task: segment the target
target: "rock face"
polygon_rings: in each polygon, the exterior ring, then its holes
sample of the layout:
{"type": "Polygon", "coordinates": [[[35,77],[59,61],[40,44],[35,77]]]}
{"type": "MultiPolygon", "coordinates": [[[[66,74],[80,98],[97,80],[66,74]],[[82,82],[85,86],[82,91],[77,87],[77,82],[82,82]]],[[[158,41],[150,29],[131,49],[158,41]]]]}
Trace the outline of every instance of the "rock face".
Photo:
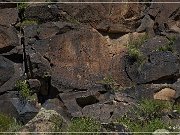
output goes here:
{"type": "MultiPolygon", "coordinates": [[[[36,70],[32,71],[34,76],[42,76],[47,73],[51,74],[52,85],[60,90],[63,85],[70,88],[85,89],[98,86],[97,82],[104,77],[108,75],[108,71],[111,70],[114,76],[116,75],[114,71],[112,71],[117,69],[112,68],[112,49],[108,47],[112,44],[94,29],[86,26],[76,25],[69,23],[64,23],[58,22],[54,24],[45,24],[50,27],[47,28],[53,33],[46,33],[46,35],[43,35],[47,29],[45,29],[43,25],[39,26],[40,31],[38,37],[43,40],[38,40],[34,42],[32,46],[28,52],[30,56],[30,60],[33,65],[40,65],[36,66],[36,70]],[[35,53],[34,49],[40,53],[35,53]]],[[[124,47],[117,46],[118,50],[114,53],[122,52],[124,47]]],[[[32,36],[27,30],[26,37],[33,37],[36,33],[32,36]]],[[[124,80],[128,80],[128,78],[124,76],[124,80]]],[[[120,77],[119,80],[123,80],[123,77],[120,77]]],[[[121,70],[123,71],[123,66],[121,70]]]]}
{"type": "MultiPolygon", "coordinates": [[[[180,4],[150,3],[136,3],[139,0],[134,0],[135,3],[99,3],[94,4],[90,3],[45,3],[38,4],[36,3],[22,3],[17,5],[13,3],[9,4],[0,3],[0,106],[5,106],[0,108],[0,112],[8,114],[18,119],[25,124],[21,131],[42,131],[57,130],[64,131],[67,124],[73,117],[92,117],[103,123],[111,123],[127,113],[130,107],[136,106],[142,99],[156,99],[173,101],[174,103],[179,102],[180,95],[179,72],[180,40],[179,35],[180,31],[179,12],[180,4]],[[24,100],[21,99],[20,92],[28,93],[33,100],[28,98],[24,100]],[[27,87],[22,86],[20,91],[17,87],[17,81],[27,82],[27,87]],[[136,40],[142,42],[139,44],[134,43],[136,40]],[[148,35],[147,39],[142,39],[148,35]]],[[[125,131],[125,129],[119,125],[107,124],[114,131],[125,131]]],[[[107,126],[103,130],[109,130],[107,126]]],[[[75,0],[79,2],[83,1],[75,0]]]]}
{"type": "MultiPolygon", "coordinates": [[[[170,4],[155,3],[151,3],[149,7],[145,9],[145,15],[143,19],[141,20],[141,24],[137,31],[147,31],[150,35],[154,36],[155,35],[168,35],[173,33],[174,34],[179,34],[180,30],[179,32],[179,4],[172,3],[170,4]]],[[[156,1],[154,0],[151,2],[156,1]]],[[[176,2],[175,0],[174,2],[176,2]]]]}
{"type": "MultiPolygon", "coordinates": [[[[52,65],[53,65],[51,69],[52,73],[52,83],[57,86],[60,85],[64,85],[76,88],[86,88],[90,85],[95,84],[95,81],[99,80],[99,78],[102,78],[101,72],[102,73],[106,74],[109,67],[104,65],[106,60],[107,63],[109,58],[108,59],[107,53],[105,53],[107,49],[106,45],[107,45],[106,41],[104,41],[98,33],[92,29],[81,29],[79,30],[74,30],[66,33],[62,35],[57,35],[48,41],[48,42],[47,46],[48,50],[44,50],[42,47],[42,53],[50,60],[52,65]],[[84,42],[84,41],[88,41],[89,42],[84,42]],[[43,52],[48,52],[46,53],[43,52]]],[[[40,50],[39,46],[35,46],[37,50],[40,50]]],[[[45,43],[44,46],[46,46],[45,43]]]]}
{"type": "Polygon", "coordinates": [[[136,4],[129,3],[125,4],[115,4],[111,3],[107,4],[100,3],[98,4],[58,4],[59,11],[61,16],[71,21],[72,22],[73,21],[82,23],[90,25],[94,28],[99,30],[102,31],[110,33],[122,33],[120,34],[131,32],[135,30],[138,25],[138,21],[137,21],[141,16],[142,7],[138,3],[136,4]]]}

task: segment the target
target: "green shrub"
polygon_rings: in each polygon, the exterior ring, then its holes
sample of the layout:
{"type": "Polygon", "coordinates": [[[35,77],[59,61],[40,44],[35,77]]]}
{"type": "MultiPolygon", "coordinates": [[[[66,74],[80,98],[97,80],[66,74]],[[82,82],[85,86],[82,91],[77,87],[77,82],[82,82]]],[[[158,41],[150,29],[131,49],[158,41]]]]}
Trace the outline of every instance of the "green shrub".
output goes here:
{"type": "Polygon", "coordinates": [[[16,84],[17,89],[19,92],[20,97],[23,99],[27,99],[31,96],[31,92],[28,84],[27,83],[26,79],[25,81],[18,81],[16,84]]]}
{"type": "Polygon", "coordinates": [[[18,10],[23,11],[27,8],[28,4],[27,3],[26,4],[27,0],[21,0],[19,4],[18,2],[17,5],[18,10]]]}
{"type": "Polygon", "coordinates": [[[20,27],[22,27],[30,25],[36,25],[40,23],[36,20],[24,20],[20,25],[20,27]]]}
{"type": "Polygon", "coordinates": [[[172,104],[169,102],[162,101],[160,100],[155,100],[146,99],[142,100],[140,104],[139,104],[136,112],[138,112],[140,116],[143,116],[146,120],[150,119],[159,118],[162,116],[163,111],[170,110],[172,109],[172,104]]]}
{"type": "Polygon", "coordinates": [[[160,47],[159,46],[158,51],[169,51],[173,52],[173,47],[171,45],[167,44],[167,45],[162,46],[164,47],[160,47]]]}
{"type": "Polygon", "coordinates": [[[132,132],[152,132],[156,130],[157,129],[167,129],[169,125],[169,123],[166,123],[162,121],[163,112],[167,110],[172,110],[172,103],[156,100],[149,100],[145,99],[147,100],[142,100],[140,104],[136,107],[131,108],[128,114],[126,115],[125,115],[117,120],[120,123],[126,126],[132,132]]]}
{"type": "Polygon", "coordinates": [[[169,40],[169,45],[173,45],[177,38],[176,36],[172,36],[168,38],[169,40]]]}
{"type": "MultiPolygon", "coordinates": [[[[72,122],[68,128],[68,132],[96,132],[96,133],[88,133],[88,135],[98,135],[101,134],[97,132],[99,132],[100,132],[101,124],[93,119],[91,118],[86,117],[86,118],[84,117],[82,118],[76,118],[72,119],[72,122]]],[[[74,135],[75,133],[69,133],[74,135]]],[[[77,134],[79,133],[76,133],[77,134]]]]}
{"type": "Polygon", "coordinates": [[[158,48],[157,51],[169,51],[174,52],[173,47],[174,43],[176,39],[176,37],[174,36],[167,38],[169,39],[169,43],[163,46],[158,48]]]}
{"type": "Polygon", "coordinates": [[[178,113],[180,114],[180,104],[175,105],[173,106],[173,110],[174,110],[178,113]]]}
{"type": "Polygon", "coordinates": [[[168,128],[168,124],[163,122],[161,119],[157,118],[147,121],[143,120],[134,120],[128,117],[124,116],[122,117],[117,121],[127,127],[131,132],[153,132],[158,129],[166,129],[168,128]]]}
{"type": "Polygon", "coordinates": [[[53,132],[62,132],[63,119],[59,116],[58,115],[54,115],[50,117],[50,121],[54,124],[52,131],[53,132]]]}
{"type": "Polygon", "coordinates": [[[148,36],[146,33],[145,35],[140,37],[139,39],[133,40],[130,42],[129,43],[127,46],[128,51],[128,55],[132,58],[133,58],[137,61],[141,63],[142,61],[143,63],[144,58],[142,53],[141,53],[139,49],[145,42],[148,38],[148,36]]]}
{"type": "Polygon", "coordinates": [[[14,118],[11,118],[11,117],[4,114],[0,113],[0,132],[5,132],[9,131],[10,132],[14,132],[19,130],[21,126],[14,118]]]}
{"type": "Polygon", "coordinates": [[[99,82],[99,83],[103,85],[104,85],[104,86],[108,91],[109,89],[111,93],[112,91],[112,93],[117,90],[118,90],[118,83],[116,83],[116,81],[111,77],[113,76],[107,76],[103,78],[104,79],[99,82]]]}

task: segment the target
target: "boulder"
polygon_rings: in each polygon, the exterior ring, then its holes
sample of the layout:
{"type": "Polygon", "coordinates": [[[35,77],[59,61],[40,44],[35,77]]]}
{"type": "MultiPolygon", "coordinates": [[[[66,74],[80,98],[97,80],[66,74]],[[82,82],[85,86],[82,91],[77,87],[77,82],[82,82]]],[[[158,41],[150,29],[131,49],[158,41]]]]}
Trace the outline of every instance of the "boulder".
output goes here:
{"type": "Polygon", "coordinates": [[[62,101],[66,107],[68,112],[74,117],[81,116],[82,116],[82,108],[84,108],[86,106],[94,104],[99,102],[99,100],[97,98],[97,91],[92,90],[90,91],[86,91],[72,92],[60,93],[59,95],[62,101]]]}
{"type": "Polygon", "coordinates": [[[156,81],[165,81],[169,79],[169,81],[174,81],[170,78],[173,78],[178,74],[179,70],[178,66],[179,66],[178,58],[176,55],[169,51],[154,51],[156,52],[152,52],[149,56],[148,61],[143,62],[139,67],[138,63],[135,63],[131,65],[127,65],[127,72],[131,79],[136,83],[140,84],[144,83],[148,83],[156,81]]]}
{"type": "Polygon", "coordinates": [[[107,123],[111,121],[111,116],[113,115],[114,109],[114,105],[108,104],[97,104],[99,103],[91,105],[85,106],[82,110],[82,115],[88,117],[92,117],[102,122],[103,122],[107,123]]]}
{"type": "Polygon", "coordinates": [[[14,63],[6,58],[5,58],[1,56],[0,57],[0,72],[1,76],[0,83],[0,93],[1,93],[15,89],[15,86],[18,80],[20,80],[21,77],[23,73],[22,66],[22,64],[20,64],[14,63]]]}
{"type": "Polygon", "coordinates": [[[141,84],[143,85],[138,85],[126,88],[124,88],[123,92],[122,90],[122,95],[121,93],[119,97],[119,94],[117,95],[118,97],[116,97],[116,100],[123,101],[129,103],[135,103],[140,100],[145,99],[153,99],[154,94],[158,89],[162,88],[162,86],[154,87],[153,84],[141,84]],[[123,99],[122,96],[126,97],[128,98],[123,99]]]}
{"type": "Polygon", "coordinates": [[[0,54],[5,53],[13,49],[14,47],[19,45],[19,39],[17,33],[18,32],[14,29],[16,28],[11,27],[7,28],[2,26],[0,26],[0,54]]]}
{"type": "Polygon", "coordinates": [[[0,75],[1,77],[0,82],[0,86],[1,86],[10,79],[13,75],[15,71],[14,72],[14,67],[13,62],[12,62],[9,60],[1,56],[0,57],[0,75]]]}
{"type": "Polygon", "coordinates": [[[31,100],[31,102],[29,101],[21,101],[21,100],[17,98],[12,98],[14,99],[10,99],[13,105],[16,109],[18,113],[18,118],[21,122],[26,123],[30,120],[38,113],[40,108],[39,107],[37,104],[33,104],[31,100]]]}
{"type": "Polygon", "coordinates": [[[20,131],[23,135],[23,132],[58,132],[58,131],[60,132],[65,131],[67,124],[65,120],[61,117],[62,116],[55,111],[53,110],[47,110],[43,108],[41,108],[41,109],[37,115],[24,126],[22,128],[20,131]]]}
{"type": "Polygon", "coordinates": [[[1,106],[0,112],[2,112],[11,116],[12,117],[16,118],[21,121],[21,122],[26,123],[30,120],[37,114],[39,109],[38,110],[38,106],[35,106],[37,105],[30,103],[32,102],[24,102],[18,98],[8,98],[0,100],[0,105],[4,106],[2,108],[1,106]]]}
{"type": "Polygon", "coordinates": [[[170,88],[164,88],[160,90],[154,94],[154,99],[163,100],[167,100],[171,101],[175,99],[176,91],[170,88]]]}

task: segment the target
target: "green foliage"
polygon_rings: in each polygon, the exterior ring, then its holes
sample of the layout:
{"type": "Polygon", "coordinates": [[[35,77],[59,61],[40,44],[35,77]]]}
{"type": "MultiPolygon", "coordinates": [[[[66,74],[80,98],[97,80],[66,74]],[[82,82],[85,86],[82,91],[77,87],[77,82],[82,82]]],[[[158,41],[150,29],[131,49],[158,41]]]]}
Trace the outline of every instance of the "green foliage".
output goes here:
{"type": "Polygon", "coordinates": [[[148,36],[146,33],[145,35],[140,37],[139,39],[133,40],[127,45],[128,53],[128,55],[136,60],[141,63],[144,59],[143,55],[140,51],[139,49],[145,42],[148,38],[148,36]]]}
{"type": "Polygon", "coordinates": [[[54,115],[50,117],[50,121],[54,124],[54,126],[52,130],[52,132],[62,132],[62,128],[63,120],[60,116],[56,115],[54,115]]]}
{"type": "Polygon", "coordinates": [[[160,47],[159,46],[158,51],[171,51],[172,52],[173,51],[173,47],[171,45],[167,44],[167,45],[162,46],[164,47],[160,47]]]}
{"type": "Polygon", "coordinates": [[[8,116],[4,114],[0,113],[0,132],[8,132],[6,131],[13,132],[18,131],[18,130],[21,126],[15,119],[8,116]]]}
{"type": "Polygon", "coordinates": [[[164,123],[161,119],[157,118],[156,118],[152,120],[147,121],[141,120],[134,120],[128,117],[123,116],[123,117],[118,120],[118,122],[126,126],[127,126],[128,129],[132,132],[153,132],[158,129],[164,129],[168,128],[168,124],[164,123]]]}
{"type": "Polygon", "coordinates": [[[173,106],[173,110],[174,110],[178,113],[180,114],[180,104],[175,105],[173,106]]]}
{"type": "Polygon", "coordinates": [[[175,37],[177,36],[172,36],[170,37],[169,38],[169,45],[173,45],[177,38],[175,37]]]}
{"type": "Polygon", "coordinates": [[[25,81],[18,81],[16,85],[17,89],[19,92],[21,98],[23,99],[27,99],[31,96],[31,92],[28,84],[27,83],[26,79],[25,81]]]}
{"type": "MultiPolygon", "coordinates": [[[[68,128],[68,132],[96,132],[96,133],[88,133],[88,135],[98,135],[101,134],[97,132],[99,132],[100,132],[101,124],[93,119],[91,118],[86,117],[86,118],[84,117],[82,118],[76,118],[72,119],[72,122],[68,128]]],[[[75,133],[69,133],[74,135],[75,133]]],[[[76,133],[78,135],[80,133],[76,133]]]]}
{"type": "Polygon", "coordinates": [[[36,20],[24,20],[23,22],[19,24],[21,26],[19,27],[24,27],[30,25],[38,25],[40,23],[36,20]]]}
{"type": "Polygon", "coordinates": [[[173,47],[174,43],[176,39],[176,37],[174,36],[170,37],[169,38],[169,43],[163,46],[158,48],[157,51],[169,51],[174,52],[173,47]]]}
{"type": "Polygon", "coordinates": [[[116,81],[111,77],[113,76],[107,76],[103,78],[104,79],[99,82],[99,83],[103,85],[104,85],[107,90],[113,90],[110,92],[113,92],[117,90],[118,90],[118,83],[116,83],[116,81]]]}
{"type": "Polygon", "coordinates": [[[101,82],[103,84],[113,85],[117,83],[115,81],[111,76],[107,76],[106,78],[105,76],[101,82]]]}
{"type": "Polygon", "coordinates": [[[172,103],[156,100],[149,100],[145,99],[147,100],[142,100],[140,104],[135,108],[130,109],[130,113],[132,113],[132,115],[125,115],[119,119],[118,118],[118,122],[126,126],[132,132],[152,132],[156,130],[157,129],[167,129],[169,125],[169,123],[164,123],[161,119],[164,111],[171,110],[172,108],[172,103]]]}
{"type": "Polygon", "coordinates": [[[21,0],[19,4],[18,2],[17,5],[18,10],[22,11],[26,9],[28,5],[26,2],[28,1],[26,0],[21,0]]]}
{"type": "Polygon", "coordinates": [[[138,106],[137,113],[141,116],[143,116],[145,120],[150,120],[156,118],[160,118],[162,114],[163,111],[166,110],[170,110],[172,109],[172,105],[171,103],[158,100],[151,100],[146,99],[142,100],[140,104],[138,106]]]}

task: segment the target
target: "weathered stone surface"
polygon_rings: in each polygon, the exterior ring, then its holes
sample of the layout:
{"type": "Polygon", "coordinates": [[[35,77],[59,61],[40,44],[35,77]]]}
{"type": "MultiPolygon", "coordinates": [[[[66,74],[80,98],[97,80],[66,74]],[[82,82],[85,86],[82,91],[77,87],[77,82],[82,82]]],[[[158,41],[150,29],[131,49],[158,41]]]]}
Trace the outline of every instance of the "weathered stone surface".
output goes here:
{"type": "Polygon", "coordinates": [[[16,8],[6,8],[4,9],[0,9],[0,25],[6,26],[10,26],[14,24],[18,21],[18,9],[16,8]]]}
{"type": "Polygon", "coordinates": [[[1,56],[0,59],[1,59],[0,63],[1,67],[0,69],[1,73],[0,71],[1,76],[0,81],[1,79],[0,83],[1,81],[0,91],[1,93],[9,90],[13,90],[15,87],[16,82],[20,79],[23,73],[22,70],[23,72],[22,67],[22,65],[20,64],[13,63],[13,62],[1,56]]]}
{"type": "Polygon", "coordinates": [[[82,111],[81,113],[82,108],[84,108],[86,106],[91,105],[95,103],[99,102],[96,96],[97,91],[93,91],[95,90],[91,91],[74,92],[60,93],[59,95],[64,104],[67,108],[68,112],[73,116],[75,117],[78,116],[82,116],[82,111]]]}
{"type": "Polygon", "coordinates": [[[154,87],[149,84],[145,84],[147,85],[138,85],[133,87],[127,88],[121,92],[123,93],[128,97],[131,99],[131,98],[135,100],[136,101],[143,99],[153,99],[154,92],[158,89],[159,89],[158,87],[154,87]]]}
{"type": "Polygon", "coordinates": [[[92,104],[94,105],[89,105],[84,107],[82,110],[83,116],[92,117],[103,122],[109,122],[111,120],[111,116],[112,116],[114,110],[114,106],[113,105],[105,104],[92,104]]]}
{"type": "Polygon", "coordinates": [[[30,60],[31,66],[30,64],[31,68],[30,66],[29,69],[31,73],[32,77],[40,77],[44,78],[47,73],[48,75],[51,71],[50,70],[50,64],[47,59],[46,59],[41,55],[40,54],[40,53],[31,52],[31,54],[29,51],[30,55],[29,53],[30,60]]]}
{"type": "Polygon", "coordinates": [[[42,77],[48,72],[51,77],[52,81],[52,86],[60,90],[62,86],[69,88],[86,89],[90,87],[96,86],[100,87],[97,82],[101,80],[109,74],[115,79],[118,84],[122,85],[129,85],[130,81],[125,71],[125,56],[126,48],[124,47],[131,38],[136,38],[145,33],[134,33],[125,35],[121,37],[116,40],[112,40],[108,37],[105,37],[98,33],[95,29],[82,25],[76,25],[69,23],[56,22],[54,23],[48,23],[37,26],[31,26],[25,28],[25,34],[27,38],[27,44],[31,44],[26,47],[28,48],[27,53],[30,57],[30,61],[31,63],[33,76],[36,77],[37,76],[42,77]],[[46,29],[51,32],[46,35],[46,29]],[[36,31],[40,28],[39,32],[36,31]],[[47,28],[44,27],[48,26],[47,28]],[[36,39],[33,38],[36,37],[36,39]]]}
{"type": "Polygon", "coordinates": [[[6,82],[13,76],[14,72],[14,67],[13,62],[12,62],[9,60],[1,56],[0,57],[0,77],[1,75],[0,82],[0,86],[1,86],[6,82]]]}
{"type": "Polygon", "coordinates": [[[18,111],[17,111],[15,106],[13,105],[12,100],[9,99],[9,100],[5,97],[0,96],[0,106],[1,104],[0,112],[6,114],[15,118],[18,118],[19,114],[18,111]]]}
{"type": "Polygon", "coordinates": [[[154,36],[154,34],[155,34],[153,29],[154,25],[154,22],[149,15],[145,15],[143,19],[141,20],[141,24],[136,30],[137,32],[141,32],[146,31],[147,32],[149,36],[154,36]]]}
{"type": "Polygon", "coordinates": [[[30,80],[27,80],[28,85],[29,83],[29,87],[31,90],[32,91],[36,93],[38,93],[40,89],[41,85],[40,81],[37,79],[29,79],[30,80]]]}
{"type": "Polygon", "coordinates": [[[43,108],[41,108],[41,109],[37,115],[24,126],[21,130],[21,132],[51,132],[55,131],[55,130],[57,127],[59,131],[61,128],[63,132],[64,131],[67,125],[66,121],[61,117],[62,116],[55,111],[53,110],[47,110],[43,108]]]}
{"type": "Polygon", "coordinates": [[[18,32],[14,29],[16,28],[11,27],[7,28],[6,27],[0,26],[0,53],[4,53],[9,51],[14,48],[14,47],[19,45],[19,41],[17,33],[18,32]]]}
{"type": "Polygon", "coordinates": [[[31,103],[33,101],[29,102],[31,101],[24,101],[24,102],[22,101],[18,98],[13,98],[9,100],[11,101],[13,105],[16,109],[18,113],[18,118],[24,123],[26,123],[30,120],[38,113],[40,108],[39,107],[38,105],[31,103]]]}
{"type": "MultiPolygon", "coordinates": [[[[154,29],[156,34],[160,34],[160,33],[165,31],[166,32],[171,31],[175,32],[179,32],[179,29],[173,29],[174,26],[178,27],[177,24],[177,23],[179,20],[179,10],[180,4],[176,3],[172,4],[174,3],[169,4],[161,3],[152,3],[148,10],[148,14],[152,17],[150,18],[154,18],[155,26],[154,24],[154,29]]],[[[178,0],[174,0],[177,2],[178,2],[178,0]]]]}
{"type": "Polygon", "coordinates": [[[176,91],[170,88],[164,88],[160,90],[154,94],[154,99],[164,100],[168,100],[171,101],[175,99],[176,91]]]}
{"type": "Polygon", "coordinates": [[[43,105],[41,106],[47,110],[53,110],[60,114],[67,122],[71,122],[70,121],[71,116],[70,113],[67,112],[67,109],[63,102],[62,102],[57,98],[53,98],[55,99],[48,99],[45,103],[41,104],[43,105]]]}
{"type": "Polygon", "coordinates": [[[178,57],[173,54],[174,53],[168,51],[166,52],[160,51],[162,52],[156,51],[154,52],[153,52],[149,55],[148,62],[143,63],[139,68],[139,65],[137,63],[128,66],[127,69],[128,74],[133,81],[137,83],[146,83],[158,80],[158,79],[160,80],[161,79],[162,81],[171,77],[173,77],[177,75],[179,71],[178,65],[179,67],[178,58],[178,57]],[[165,79],[162,79],[163,78],[165,79]]]}
{"type": "MultiPolygon", "coordinates": [[[[110,58],[108,57],[107,42],[95,31],[88,29],[90,30],[83,30],[83,29],[79,31],[75,31],[62,36],[61,35],[57,37],[53,43],[54,44],[58,43],[61,44],[61,48],[59,54],[58,52],[56,53],[61,55],[57,56],[56,54],[56,59],[55,59],[51,62],[55,65],[52,69],[52,82],[57,79],[64,84],[68,86],[71,86],[77,88],[87,88],[92,85],[96,84],[96,81],[101,80],[102,77],[106,75],[109,67],[107,66],[110,61],[110,58]],[[72,37],[70,41],[65,39],[70,38],[68,37],[72,37]],[[56,75],[61,73],[61,77],[56,75]],[[57,57],[61,58],[58,61],[57,57]],[[64,45],[63,42],[67,42],[64,45]],[[87,40],[90,39],[92,40],[87,40]]],[[[51,52],[54,53],[56,52],[51,52]]]]}
{"type": "Polygon", "coordinates": [[[0,105],[2,106],[4,106],[0,108],[0,112],[10,115],[12,117],[16,118],[24,123],[25,123],[34,117],[37,113],[39,109],[38,110],[38,106],[36,106],[29,102],[24,102],[19,99],[20,98],[15,98],[14,99],[15,95],[13,95],[13,98],[7,97],[2,97],[1,95],[0,105]]]}
{"type": "Polygon", "coordinates": [[[174,49],[177,54],[178,52],[178,56],[180,53],[180,47],[179,49],[180,43],[180,36],[178,36],[174,42],[174,49]]]}
{"type": "MultiPolygon", "coordinates": [[[[142,52],[144,56],[147,56],[151,54],[152,52],[157,51],[161,48],[162,48],[168,45],[170,41],[166,38],[162,36],[155,36],[155,37],[148,39],[142,46],[141,48],[140,46],[140,51],[142,52]]],[[[173,49],[173,46],[172,47],[173,49]]]]}
{"type": "Polygon", "coordinates": [[[105,31],[109,33],[124,33],[132,31],[136,29],[139,24],[137,20],[139,19],[141,11],[142,11],[140,4],[136,3],[136,4],[131,3],[123,4],[119,3],[119,4],[108,3],[104,4],[105,3],[91,4],[87,4],[82,3],[84,4],[59,4],[60,14],[65,18],[72,22],[77,22],[86,24],[90,25],[96,29],[100,30],[101,31],[105,31]],[[67,16],[71,14],[71,17],[67,16]]]}
{"type": "Polygon", "coordinates": [[[58,14],[56,5],[38,4],[40,5],[28,6],[26,9],[24,13],[25,18],[27,19],[31,19],[36,20],[40,22],[54,21],[58,21],[59,20],[58,18],[58,14]]]}
{"type": "MultiPolygon", "coordinates": [[[[51,65],[52,77],[51,75],[52,81],[52,85],[57,87],[59,85],[64,85],[73,87],[78,88],[86,88],[91,85],[93,84],[102,77],[101,73],[107,73],[108,68],[109,67],[104,65],[106,60],[107,62],[108,60],[108,53],[106,53],[107,48],[106,44],[109,44],[101,36],[94,30],[90,28],[89,29],[84,28],[77,30],[72,30],[71,32],[67,32],[63,34],[53,36],[52,38],[44,40],[41,40],[35,43],[34,48],[43,56],[47,58],[50,62],[52,66],[51,65]],[[97,59],[101,58],[101,60],[97,59]]],[[[29,55],[33,56],[37,55],[35,54],[29,55]]],[[[37,63],[37,60],[33,61],[37,63]]]]}

